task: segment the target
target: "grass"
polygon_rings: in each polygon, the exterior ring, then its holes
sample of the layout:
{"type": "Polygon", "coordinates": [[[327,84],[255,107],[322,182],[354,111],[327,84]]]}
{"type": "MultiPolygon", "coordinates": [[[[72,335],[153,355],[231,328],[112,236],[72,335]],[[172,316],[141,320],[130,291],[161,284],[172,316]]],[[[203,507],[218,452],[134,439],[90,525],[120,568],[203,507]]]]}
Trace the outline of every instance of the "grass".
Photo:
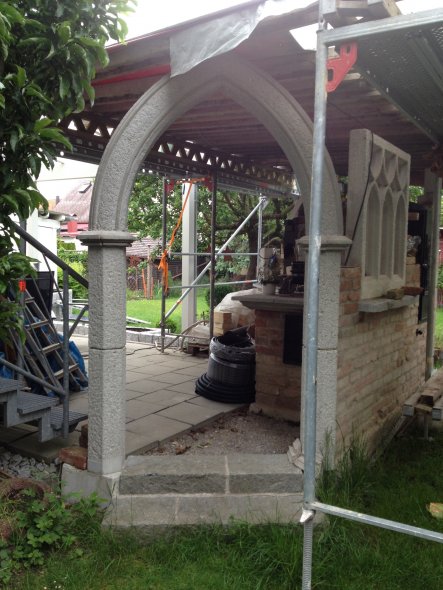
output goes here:
{"type": "Polygon", "coordinates": [[[435,343],[435,347],[439,348],[443,348],[443,307],[438,307],[436,311],[435,337],[434,341],[435,343]]]}
{"type": "MultiPolygon", "coordinates": [[[[121,590],[298,590],[301,586],[302,551],[302,529],[296,525],[279,526],[275,525],[257,526],[237,523],[225,528],[216,526],[196,528],[154,541],[143,540],[134,533],[119,535],[101,531],[98,524],[88,529],[76,550],[51,554],[43,569],[23,572],[9,588],[16,590],[46,589],[61,590],[121,590]]],[[[314,542],[313,588],[317,590],[440,590],[443,586],[443,545],[371,527],[359,525],[339,519],[330,519],[328,525],[316,528],[314,542]]],[[[443,532],[443,522],[431,518],[425,507],[430,502],[443,500],[443,470],[440,465],[443,454],[443,435],[438,433],[434,441],[421,441],[416,435],[394,441],[382,459],[370,467],[361,444],[355,444],[349,451],[336,472],[323,479],[319,488],[320,499],[364,512],[443,532]]]]}
{"type": "MultiPolygon", "coordinates": [[[[150,300],[144,299],[135,299],[133,300],[127,300],[127,316],[145,321],[150,323],[150,327],[156,327],[160,321],[161,317],[161,299],[155,299],[150,300]]],[[[197,294],[197,317],[200,318],[202,313],[206,313],[206,317],[208,317],[209,309],[205,299],[204,293],[197,294]]],[[[178,331],[181,331],[181,305],[169,317],[175,322],[178,331]]],[[[168,311],[178,299],[179,295],[177,290],[176,296],[167,298],[166,303],[166,311],[168,311]]]]}

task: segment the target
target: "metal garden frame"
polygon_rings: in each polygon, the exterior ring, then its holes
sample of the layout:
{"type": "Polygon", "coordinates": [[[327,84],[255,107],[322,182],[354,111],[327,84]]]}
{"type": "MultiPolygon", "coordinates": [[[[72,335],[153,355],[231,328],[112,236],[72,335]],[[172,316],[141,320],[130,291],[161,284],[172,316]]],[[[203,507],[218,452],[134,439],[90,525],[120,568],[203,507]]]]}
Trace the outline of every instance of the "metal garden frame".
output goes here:
{"type": "Polygon", "coordinates": [[[319,294],[318,286],[321,243],[320,226],[322,203],[323,173],[325,152],[327,63],[329,46],[377,34],[400,30],[406,30],[443,21],[443,9],[437,9],[411,15],[404,15],[350,25],[327,31],[323,17],[326,7],[331,5],[330,0],[319,0],[319,26],[317,38],[314,120],[314,135],[310,215],[308,266],[308,290],[310,296],[307,302],[306,359],[306,385],[304,393],[304,457],[305,461],[304,482],[304,506],[300,522],[304,525],[303,567],[302,590],[312,590],[312,552],[314,517],[316,512],[328,514],[414,536],[443,543],[443,534],[364,514],[325,504],[317,501],[315,491],[316,419],[318,326],[319,294]]]}

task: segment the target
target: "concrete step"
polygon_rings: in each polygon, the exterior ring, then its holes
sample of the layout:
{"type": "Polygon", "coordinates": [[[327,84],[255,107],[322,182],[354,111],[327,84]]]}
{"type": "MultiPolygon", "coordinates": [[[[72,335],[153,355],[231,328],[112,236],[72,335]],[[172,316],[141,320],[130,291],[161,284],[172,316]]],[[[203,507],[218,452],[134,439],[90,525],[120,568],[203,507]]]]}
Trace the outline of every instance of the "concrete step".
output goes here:
{"type": "Polygon", "coordinates": [[[236,454],[237,455],[149,456],[132,456],[128,457],[120,479],[119,493],[123,495],[159,494],[293,494],[302,490],[303,480],[302,471],[290,463],[286,454],[276,455],[236,454]]]}
{"type": "Polygon", "coordinates": [[[235,520],[257,524],[280,523],[299,523],[303,499],[302,493],[273,494],[185,494],[119,495],[113,499],[105,514],[103,526],[121,529],[137,527],[137,531],[150,535],[162,534],[171,529],[188,526],[215,524],[228,524],[235,520]]]}

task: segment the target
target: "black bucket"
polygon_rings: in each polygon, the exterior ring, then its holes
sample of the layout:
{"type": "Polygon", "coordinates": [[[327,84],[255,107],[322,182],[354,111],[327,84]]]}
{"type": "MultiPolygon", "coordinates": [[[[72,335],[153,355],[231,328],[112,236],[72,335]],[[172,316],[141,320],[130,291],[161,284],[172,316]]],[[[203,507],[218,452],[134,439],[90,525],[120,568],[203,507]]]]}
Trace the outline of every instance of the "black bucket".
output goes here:
{"type": "Polygon", "coordinates": [[[224,336],[212,338],[210,345],[210,355],[208,363],[208,371],[196,381],[196,393],[208,399],[228,403],[252,403],[255,399],[255,346],[247,332],[247,327],[227,332],[224,336]]]}

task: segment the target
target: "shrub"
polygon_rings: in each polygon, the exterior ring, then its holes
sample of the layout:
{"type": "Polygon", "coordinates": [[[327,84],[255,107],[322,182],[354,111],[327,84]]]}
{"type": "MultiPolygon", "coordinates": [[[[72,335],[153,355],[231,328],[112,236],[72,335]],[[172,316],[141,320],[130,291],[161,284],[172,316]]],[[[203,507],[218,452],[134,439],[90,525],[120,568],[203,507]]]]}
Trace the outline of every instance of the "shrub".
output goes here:
{"type": "MultiPolygon", "coordinates": [[[[214,304],[217,305],[223,300],[226,295],[230,293],[235,291],[235,287],[228,285],[215,285],[214,294],[214,304]]],[[[209,307],[210,304],[210,293],[209,288],[205,294],[205,300],[209,307]]]]}
{"type": "MultiPolygon", "coordinates": [[[[165,328],[170,332],[174,334],[178,333],[178,325],[173,319],[169,318],[165,320],[165,328]]],[[[161,319],[156,325],[157,328],[161,328],[161,319]]]]}
{"type": "MultiPolygon", "coordinates": [[[[71,289],[73,294],[73,298],[78,299],[88,299],[88,289],[81,285],[73,278],[69,276],[69,289],[71,289]]],[[[82,276],[86,276],[86,270],[84,266],[81,262],[72,262],[70,265],[72,269],[82,276]]],[[[63,288],[63,273],[62,269],[58,268],[57,273],[57,278],[60,290],[63,288]]]]}

